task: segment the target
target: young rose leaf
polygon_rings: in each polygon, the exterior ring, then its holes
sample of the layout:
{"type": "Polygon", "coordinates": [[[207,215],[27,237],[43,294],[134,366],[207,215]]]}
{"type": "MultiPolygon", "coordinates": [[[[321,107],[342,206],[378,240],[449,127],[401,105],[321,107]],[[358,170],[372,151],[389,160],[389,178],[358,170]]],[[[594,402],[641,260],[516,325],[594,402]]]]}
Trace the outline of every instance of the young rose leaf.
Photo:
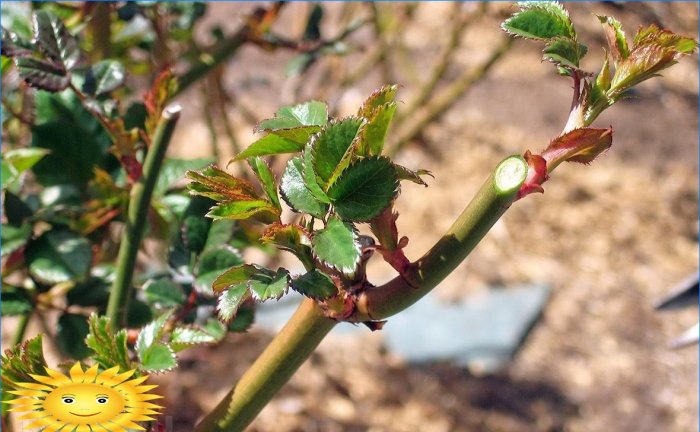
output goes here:
{"type": "Polygon", "coordinates": [[[184,177],[187,171],[194,170],[201,170],[212,164],[215,161],[211,158],[184,159],[170,158],[165,158],[162,166],[153,192],[155,196],[164,196],[171,188],[175,187],[180,180],[184,177]]]}
{"type": "Polygon", "coordinates": [[[252,157],[248,159],[248,163],[263,187],[264,192],[272,203],[281,211],[281,206],[277,192],[277,187],[274,175],[265,161],[259,157],[252,157]]]}
{"type": "Polygon", "coordinates": [[[290,277],[288,271],[285,269],[281,268],[275,273],[270,274],[261,272],[252,276],[249,282],[249,287],[251,294],[255,300],[263,302],[269,299],[278,299],[287,292],[290,282],[290,277]]]}
{"type": "Polygon", "coordinates": [[[251,295],[248,286],[247,282],[241,282],[231,286],[219,295],[217,302],[217,310],[219,319],[223,322],[228,323],[235,317],[237,312],[240,307],[251,295]]]}
{"type": "MultiPolygon", "coordinates": [[[[17,388],[14,383],[21,382],[36,382],[30,375],[45,375],[47,364],[43,356],[42,341],[42,335],[40,334],[35,337],[14,346],[6,350],[0,361],[1,369],[0,377],[2,380],[2,401],[6,402],[17,397],[8,392],[17,388]]],[[[5,415],[12,406],[6,403],[2,403],[2,414],[5,415]]]]}
{"type": "MultiPolygon", "coordinates": [[[[300,126],[295,128],[283,129],[278,129],[271,133],[280,137],[294,142],[303,146],[303,145],[307,143],[310,137],[321,130],[322,126],[300,126]]],[[[296,151],[300,151],[300,149],[296,151]]]]}
{"type": "Polygon", "coordinates": [[[2,30],[2,42],[0,46],[0,51],[3,56],[12,57],[27,56],[32,54],[34,50],[33,44],[27,39],[23,38],[17,34],[8,30],[3,27],[2,30]]]}
{"type": "Polygon", "coordinates": [[[139,352],[139,357],[141,364],[139,369],[149,372],[165,372],[170,370],[177,366],[177,359],[173,350],[169,345],[162,343],[154,343],[146,349],[139,352]]]}
{"type": "MultiPolygon", "coordinates": [[[[338,169],[341,162],[353,143],[363,120],[359,118],[348,118],[337,121],[334,121],[330,123],[311,139],[313,168],[318,184],[325,190],[330,186],[332,177],[337,177],[339,173],[338,169]]],[[[346,157],[344,162],[349,163],[349,161],[346,157]]]]}
{"type": "Polygon", "coordinates": [[[200,256],[196,271],[196,276],[194,286],[198,292],[210,295],[213,294],[212,285],[219,275],[226,269],[243,264],[243,260],[239,252],[231,246],[226,245],[222,245],[213,249],[205,250],[200,256]]]}
{"type": "Polygon", "coordinates": [[[610,89],[612,78],[612,73],[610,68],[608,56],[606,55],[604,62],[599,73],[596,78],[595,87],[602,92],[606,92],[610,89]]]}
{"type": "Polygon", "coordinates": [[[172,349],[160,341],[163,336],[166,324],[173,314],[174,310],[168,310],[142,328],[136,341],[135,348],[141,362],[141,369],[149,371],[158,371],[172,369],[176,364],[176,359],[172,349]]]}
{"type": "Polygon", "coordinates": [[[280,210],[267,200],[258,200],[253,199],[249,200],[241,200],[224,202],[214,207],[205,215],[215,220],[223,219],[244,220],[253,217],[265,222],[271,222],[279,220],[280,210]]]}
{"type": "Polygon", "coordinates": [[[192,327],[178,326],[171,332],[169,343],[172,349],[176,352],[178,352],[197,344],[211,344],[219,341],[220,339],[202,330],[192,327]]]}
{"type": "Polygon", "coordinates": [[[14,61],[20,76],[32,87],[52,92],[58,92],[67,88],[70,82],[70,77],[66,71],[58,65],[31,57],[16,57],[14,61]]]}
{"type": "Polygon", "coordinates": [[[336,294],[337,292],[337,288],[330,277],[316,269],[313,270],[297,278],[292,281],[292,288],[299,293],[316,300],[324,300],[336,294]]]}
{"type": "Polygon", "coordinates": [[[80,57],[80,52],[77,41],[70,33],[61,20],[50,12],[46,10],[38,10],[33,16],[34,33],[39,46],[49,57],[61,64],[65,70],[70,70],[75,66],[80,57]]]}
{"type": "Polygon", "coordinates": [[[168,308],[178,306],[184,302],[185,298],[184,292],[179,285],[168,279],[151,279],[144,284],[143,289],[146,302],[154,307],[163,308],[168,308]]]}
{"type": "Polygon", "coordinates": [[[31,236],[32,232],[32,226],[29,224],[24,224],[18,227],[7,224],[2,224],[2,227],[0,231],[0,237],[2,246],[1,251],[1,256],[5,256],[10,254],[25,245],[31,236]]]}
{"type": "Polygon", "coordinates": [[[90,351],[85,343],[85,339],[89,332],[89,328],[86,316],[78,314],[64,313],[58,318],[56,338],[58,346],[63,353],[68,355],[73,358],[78,359],[82,359],[90,355],[90,351]]]}
{"type": "Polygon", "coordinates": [[[86,277],[92,261],[92,250],[88,240],[71,231],[65,230],[52,230],[45,233],[38,239],[28,245],[25,254],[30,274],[36,279],[48,284],[54,284],[63,282],[80,280],[86,277]]]}
{"type": "Polygon", "coordinates": [[[27,314],[33,310],[34,306],[34,301],[27,291],[23,288],[8,285],[3,283],[1,297],[3,302],[0,302],[1,312],[2,316],[14,316],[27,314]]]}
{"type": "Polygon", "coordinates": [[[242,199],[254,199],[258,197],[253,186],[245,180],[234,177],[222,170],[212,165],[199,172],[193,171],[186,171],[185,177],[193,181],[188,184],[191,194],[205,196],[221,201],[225,200],[242,199]]]}
{"type": "Polygon", "coordinates": [[[212,288],[214,292],[219,293],[226,289],[236,286],[240,283],[247,282],[250,277],[254,275],[262,272],[261,268],[255,265],[244,264],[242,265],[238,265],[227,270],[219,275],[212,284],[212,288]]]}
{"type": "Polygon", "coordinates": [[[557,2],[545,1],[526,1],[517,3],[520,11],[515,13],[512,17],[503,22],[501,26],[503,30],[514,35],[532,39],[545,40],[557,37],[562,37],[576,39],[576,33],[571,22],[567,11],[557,2]]]}
{"type": "Polygon", "coordinates": [[[599,15],[598,18],[604,29],[609,48],[615,62],[626,59],[629,55],[629,50],[625,34],[619,21],[613,17],[599,15]]]}
{"type": "Polygon", "coordinates": [[[83,92],[93,97],[102,95],[110,92],[118,88],[123,85],[126,79],[126,72],[123,65],[120,62],[112,60],[104,60],[90,66],[85,73],[85,79],[83,85],[83,92]]]}
{"type": "Polygon", "coordinates": [[[127,334],[124,328],[115,333],[109,318],[92,313],[88,320],[89,332],[85,340],[86,345],[95,353],[91,356],[99,365],[105,369],[115,366],[119,366],[120,370],[124,371],[132,369],[132,363],[129,359],[129,355],[127,347],[127,334]]]}
{"type": "Polygon", "coordinates": [[[280,129],[284,129],[295,128],[301,126],[322,126],[326,124],[328,120],[328,111],[325,103],[318,101],[309,101],[293,106],[282,107],[278,110],[275,117],[270,119],[264,120],[258,124],[257,129],[260,130],[272,131],[280,129]]]}
{"type": "Polygon", "coordinates": [[[610,147],[612,143],[612,129],[579,128],[567,133],[553,140],[542,154],[542,156],[547,162],[547,170],[550,172],[563,161],[588,164],[610,147]]]}
{"type": "Polygon", "coordinates": [[[398,85],[386,85],[376,90],[364,101],[358,112],[358,116],[366,118],[370,118],[373,112],[378,108],[394,101],[396,93],[398,89],[398,85]]]}
{"type": "Polygon", "coordinates": [[[255,156],[265,156],[288,153],[294,153],[303,150],[305,141],[301,142],[288,138],[276,133],[271,133],[256,141],[232,159],[231,162],[243,160],[255,156]]]}
{"type": "Polygon", "coordinates": [[[302,173],[304,170],[304,163],[301,157],[296,157],[288,161],[280,182],[280,192],[284,200],[294,211],[306,213],[318,218],[322,218],[326,214],[328,207],[325,203],[319,202],[307,187],[302,173]]]}
{"type": "Polygon", "coordinates": [[[395,169],[398,180],[407,180],[420,185],[427,187],[428,185],[422,178],[422,176],[426,175],[434,178],[433,174],[428,170],[420,169],[415,171],[407,168],[403,166],[397,164],[393,164],[395,169]]]}
{"type": "Polygon", "coordinates": [[[360,259],[361,253],[357,235],[354,230],[352,225],[341,220],[335,217],[331,217],[327,225],[324,229],[317,231],[312,240],[313,251],[317,258],[327,265],[349,275],[353,274],[360,259]]]}
{"type": "Polygon", "coordinates": [[[18,148],[9,150],[2,155],[2,159],[11,165],[17,175],[21,174],[25,171],[31,168],[43,158],[51,152],[48,149],[28,147],[30,148],[18,148]]]}
{"type": "Polygon", "coordinates": [[[304,183],[309,191],[314,197],[318,201],[326,204],[330,204],[330,201],[324,190],[319,186],[313,166],[313,153],[311,143],[308,143],[302,155],[303,161],[302,172],[304,183]]]}
{"type": "Polygon", "coordinates": [[[289,251],[294,254],[304,263],[312,263],[311,248],[311,241],[306,231],[300,226],[295,224],[285,225],[280,223],[276,223],[269,226],[263,233],[260,240],[263,244],[273,244],[281,250],[289,251]]]}
{"type": "Polygon", "coordinates": [[[357,153],[361,156],[371,156],[380,155],[384,146],[385,137],[396,110],[396,102],[390,102],[376,108],[365,117],[367,121],[362,127],[359,132],[360,138],[357,153]]]}
{"type": "Polygon", "coordinates": [[[559,66],[572,69],[578,69],[580,61],[588,51],[586,46],[568,38],[555,38],[553,41],[547,44],[543,51],[543,59],[551,62],[559,66]]]}
{"type": "Polygon", "coordinates": [[[374,157],[359,160],[348,168],[343,174],[331,187],[328,191],[328,195],[333,203],[338,214],[343,218],[355,221],[366,221],[377,215],[384,209],[389,206],[397,194],[399,185],[395,168],[389,159],[384,157],[374,157]]]}
{"type": "Polygon", "coordinates": [[[641,28],[635,38],[634,46],[630,51],[628,57],[618,62],[616,66],[616,70],[611,83],[610,90],[611,95],[614,101],[628,89],[656,75],[664,69],[674,64],[680,56],[693,53],[697,48],[697,42],[693,39],[680,36],[666,30],[660,30],[655,24],[645,28],[641,28]]]}

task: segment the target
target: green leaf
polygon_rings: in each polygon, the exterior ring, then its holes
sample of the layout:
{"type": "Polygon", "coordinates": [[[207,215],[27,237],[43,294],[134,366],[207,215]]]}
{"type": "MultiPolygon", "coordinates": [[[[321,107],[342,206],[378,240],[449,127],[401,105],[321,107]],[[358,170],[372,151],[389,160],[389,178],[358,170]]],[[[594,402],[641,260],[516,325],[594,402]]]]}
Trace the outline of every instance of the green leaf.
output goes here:
{"type": "Polygon", "coordinates": [[[610,51],[615,62],[625,59],[629,56],[629,50],[625,34],[619,21],[613,17],[599,15],[598,18],[603,27],[610,51]]]}
{"type": "Polygon", "coordinates": [[[138,299],[131,299],[128,303],[126,314],[126,326],[132,328],[136,328],[144,326],[153,319],[153,313],[150,307],[142,301],[138,299]]]}
{"type": "Polygon", "coordinates": [[[214,318],[209,318],[202,326],[202,330],[213,337],[217,340],[222,340],[226,335],[227,329],[218,319],[214,318]]]}
{"type": "Polygon", "coordinates": [[[366,118],[370,118],[377,108],[381,107],[394,101],[396,93],[398,89],[398,85],[385,85],[379,89],[375,90],[364,102],[358,112],[358,116],[366,118]]]}
{"type": "Polygon", "coordinates": [[[34,213],[34,212],[30,206],[18,196],[8,191],[5,191],[4,196],[4,215],[7,219],[7,221],[11,226],[19,227],[27,221],[34,213]]]}
{"type": "Polygon", "coordinates": [[[69,90],[56,94],[41,92],[35,92],[36,124],[32,129],[32,148],[49,149],[51,153],[42,158],[32,169],[39,183],[45,186],[52,185],[72,184],[84,189],[87,182],[93,178],[95,165],[111,171],[110,164],[114,162],[114,157],[107,152],[112,143],[110,137],[94,116],[83,107],[79,99],[69,90]]]}
{"type": "Polygon", "coordinates": [[[182,289],[179,285],[168,279],[151,279],[144,284],[143,289],[145,299],[148,304],[163,308],[168,308],[181,305],[186,298],[182,289]]]}
{"type": "Polygon", "coordinates": [[[111,287],[111,282],[101,277],[92,276],[85,281],[77,283],[67,292],[66,296],[67,304],[81,306],[94,306],[103,307],[107,304],[109,297],[109,291],[111,287]]]}
{"type": "Polygon", "coordinates": [[[278,110],[275,117],[271,119],[264,120],[256,127],[259,130],[275,131],[273,130],[294,128],[300,126],[322,126],[326,124],[328,120],[328,113],[326,104],[319,101],[309,101],[293,106],[282,107],[278,110]]]}
{"type": "Polygon", "coordinates": [[[306,213],[318,218],[322,218],[326,214],[328,207],[325,203],[319,202],[307,187],[302,173],[304,169],[304,163],[301,157],[296,157],[289,160],[285,170],[280,181],[280,192],[284,200],[294,211],[306,213]]]}
{"type": "Polygon", "coordinates": [[[572,69],[578,69],[580,61],[585,55],[587,52],[587,47],[571,39],[565,38],[555,38],[553,41],[547,44],[543,51],[543,59],[560,66],[572,69]]]}
{"type": "Polygon", "coordinates": [[[146,350],[139,355],[141,363],[140,369],[151,372],[161,372],[168,371],[177,366],[177,360],[174,352],[172,348],[166,344],[162,343],[154,343],[146,350]]]}
{"type": "Polygon", "coordinates": [[[280,267],[277,272],[273,274],[259,273],[252,276],[249,283],[249,287],[251,294],[256,301],[265,301],[269,299],[278,299],[287,292],[290,282],[290,277],[288,271],[280,267]]]}
{"type": "Polygon", "coordinates": [[[22,288],[9,285],[3,283],[1,296],[2,300],[0,303],[2,316],[12,316],[23,315],[31,312],[35,306],[32,298],[26,290],[22,288]]]}
{"type": "Polygon", "coordinates": [[[311,143],[308,143],[302,155],[303,160],[303,164],[301,172],[303,177],[304,183],[306,187],[316,200],[325,204],[330,204],[330,201],[324,190],[319,186],[313,166],[313,153],[311,143]]]}
{"type": "Polygon", "coordinates": [[[239,154],[234,157],[231,161],[240,161],[255,156],[264,156],[288,153],[293,153],[301,151],[304,147],[304,142],[299,142],[296,140],[288,138],[276,133],[271,133],[256,141],[239,154]]]}
{"type": "Polygon", "coordinates": [[[194,285],[198,292],[210,295],[214,294],[213,293],[212,285],[219,275],[229,268],[243,264],[243,260],[239,252],[231,246],[222,245],[214,249],[205,250],[201,255],[198,263],[194,285]]]}
{"type": "Polygon", "coordinates": [[[219,319],[228,324],[234,316],[235,317],[239,308],[251,295],[246,282],[242,282],[231,286],[227,289],[218,297],[217,304],[217,310],[219,319]]]}
{"type": "Polygon", "coordinates": [[[292,281],[292,288],[298,292],[308,297],[318,300],[324,300],[336,294],[338,290],[330,277],[316,269],[313,270],[292,281]]]}
{"type": "Polygon", "coordinates": [[[251,168],[260,182],[266,195],[273,204],[281,211],[281,206],[277,192],[277,187],[274,175],[265,161],[259,157],[252,157],[247,160],[251,168]]]}
{"type": "Polygon", "coordinates": [[[105,316],[100,316],[93,314],[88,318],[89,332],[85,340],[86,344],[94,353],[92,357],[102,368],[107,369],[114,366],[119,366],[121,371],[126,371],[132,369],[132,362],[130,361],[127,346],[127,333],[124,328],[115,333],[109,318],[105,316]]]}
{"type": "Polygon", "coordinates": [[[176,353],[197,344],[208,344],[218,342],[220,339],[202,330],[193,327],[177,326],[171,334],[169,344],[176,353]]]}
{"type": "Polygon", "coordinates": [[[224,202],[212,208],[206,215],[214,220],[223,219],[244,220],[255,216],[265,221],[274,221],[279,219],[280,210],[267,200],[253,199],[249,200],[243,200],[224,202]]]}
{"type": "Polygon", "coordinates": [[[66,89],[70,82],[70,78],[64,69],[52,63],[31,57],[16,57],[14,61],[20,76],[23,79],[32,87],[51,92],[57,92],[66,89]]]}
{"type": "MultiPolygon", "coordinates": [[[[313,167],[318,184],[325,190],[330,186],[333,177],[339,175],[338,168],[346,153],[353,143],[363,120],[358,118],[348,118],[331,122],[311,139],[313,167]]],[[[345,158],[348,164],[349,159],[345,158]]]]}
{"type": "Polygon", "coordinates": [[[85,80],[83,84],[83,92],[91,96],[99,96],[115,90],[124,84],[126,80],[126,72],[123,65],[119,62],[114,60],[103,60],[90,66],[85,75],[85,80]]]}
{"type": "Polygon", "coordinates": [[[47,11],[43,10],[38,10],[33,16],[34,31],[36,39],[41,49],[50,57],[54,60],[59,62],[67,70],[72,69],[78,61],[80,57],[80,53],[77,41],[70,33],[58,17],[47,11]]]}
{"type": "Polygon", "coordinates": [[[564,37],[575,39],[576,34],[567,12],[559,3],[546,1],[525,1],[517,3],[521,10],[505,21],[501,25],[502,29],[511,34],[522,37],[541,40],[545,40],[557,37],[564,37]]]}
{"type": "Polygon", "coordinates": [[[235,318],[229,322],[226,329],[230,332],[243,332],[247,331],[254,321],[255,315],[255,309],[252,307],[247,307],[243,306],[238,309],[236,313],[235,318]]]}
{"type": "Polygon", "coordinates": [[[247,282],[250,277],[261,272],[261,268],[255,265],[243,264],[230,268],[218,276],[214,281],[212,285],[213,291],[219,293],[226,289],[236,286],[242,282],[247,282]]]}
{"type": "Polygon", "coordinates": [[[37,148],[20,148],[9,150],[2,155],[3,160],[11,164],[15,171],[18,175],[31,168],[45,156],[51,152],[47,149],[37,148]]]}
{"type": "Polygon", "coordinates": [[[34,47],[30,40],[24,38],[13,32],[6,30],[3,26],[2,31],[2,43],[0,46],[1,55],[10,57],[31,55],[34,50],[34,47]]]}
{"type": "Polygon", "coordinates": [[[379,106],[366,117],[367,121],[360,130],[360,142],[358,146],[358,155],[363,156],[371,156],[380,155],[383,149],[386,135],[387,132],[396,110],[396,102],[389,102],[389,103],[379,106]]]}
{"type": "Polygon", "coordinates": [[[159,342],[163,335],[165,325],[174,313],[173,308],[163,313],[154,320],[147,324],[140,332],[135,345],[135,348],[140,358],[143,359],[143,356],[151,346],[159,342]]]}
{"type": "Polygon", "coordinates": [[[89,329],[87,317],[83,315],[68,313],[63,313],[58,320],[57,331],[57,342],[59,347],[62,352],[76,359],[82,359],[90,355],[90,351],[86,345],[85,338],[89,334],[89,329]]]}
{"type": "Polygon", "coordinates": [[[343,218],[355,221],[366,221],[377,215],[385,208],[389,206],[398,193],[398,180],[394,166],[388,158],[382,157],[374,157],[360,160],[349,167],[345,172],[331,187],[328,191],[328,195],[332,201],[338,214],[343,218]]]}
{"type": "Polygon", "coordinates": [[[226,244],[232,239],[236,225],[236,222],[232,220],[218,220],[212,222],[208,232],[204,249],[211,249],[226,244]]]}
{"type": "MultiPolygon", "coordinates": [[[[5,402],[17,397],[7,391],[17,389],[15,382],[36,382],[30,374],[41,375],[45,375],[47,364],[43,356],[42,343],[42,335],[40,334],[35,337],[25,341],[6,350],[2,356],[0,377],[2,380],[2,400],[5,402]]],[[[2,412],[4,416],[12,406],[7,403],[2,403],[2,412]]]]}
{"type": "Polygon", "coordinates": [[[355,272],[356,267],[360,260],[361,254],[357,236],[351,224],[344,222],[337,218],[331,216],[326,227],[315,234],[312,240],[313,250],[314,254],[325,264],[337,269],[346,274],[351,275],[355,272]]]}
{"type": "Polygon", "coordinates": [[[75,233],[67,230],[53,230],[45,233],[38,239],[29,244],[25,254],[30,274],[42,282],[49,284],[80,280],[86,277],[92,261],[92,251],[89,241],[75,233]]]}
{"type": "MultiPolygon", "coordinates": [[[[293,128],[287,129],[279,129],[270,133],[288,140],[290,140],[303,146],[306,144],[312,135],[320,131],[322,127],[320,126],[315,126],[301,126],[293,128]]],[[[300,149],[295,151],[300,151],[300,149]]]]}
{"type": "Polygon", "coordinates": [[[2,228],[0,231],[1,245],[2,243],[1,254],[3,257],[17,250],[26,244],[32,233],[32,226],[28,224],[24,224],[19,227],[17,227],[7,224],[2,224],[2,228]]]}

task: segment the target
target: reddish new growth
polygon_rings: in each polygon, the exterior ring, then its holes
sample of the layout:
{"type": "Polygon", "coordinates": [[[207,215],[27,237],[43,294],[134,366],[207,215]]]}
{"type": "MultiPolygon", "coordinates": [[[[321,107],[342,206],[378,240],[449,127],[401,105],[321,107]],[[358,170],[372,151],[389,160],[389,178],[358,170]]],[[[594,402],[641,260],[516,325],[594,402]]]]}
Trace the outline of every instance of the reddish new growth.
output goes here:
{"type": "Polygon", "coordinates": [[[549,174],[562,162],[574,162],[589,164],[612,145],[612,127],[603,129],[591,128],[580,128],[567,133],[551,141],[548,147],[539,155],[533,155],[529,150],[525,152],[524,157],[529,167],[526,179],[518,193],[518,199],[535,192],[544,193],[542,185],[549,178],[549,174]]]}

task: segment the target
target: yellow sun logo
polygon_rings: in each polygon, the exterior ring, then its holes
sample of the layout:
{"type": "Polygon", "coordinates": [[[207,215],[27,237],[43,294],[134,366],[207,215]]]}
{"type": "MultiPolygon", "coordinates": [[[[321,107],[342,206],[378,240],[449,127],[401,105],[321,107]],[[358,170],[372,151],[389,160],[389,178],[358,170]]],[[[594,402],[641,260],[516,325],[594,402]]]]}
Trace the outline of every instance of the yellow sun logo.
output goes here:
{"type": "Polygon", "coordinates": [[[150,415],[157,415],[162,407],[147,401],[162,397],[147,392],[158,386],[154,385],[141,385],[149,376],[144,376],[129,380],[136,370],[119,373],[118,366],[99,373],[97,365],[83,371],[78,361],[70,370],[70,377],[46,367],[47,376],[31,375],[38,383],[19,382],[14,384],[21,389],[7,392],[19,397],[6,402],[14,405],[10,411],[24,413],[18,420],[34,420],[27,428],[41,428],[42,432],[70,431],[77,432],[125,432],[129,429],[146,430],[134,422],[154,420],[150,415]]]}

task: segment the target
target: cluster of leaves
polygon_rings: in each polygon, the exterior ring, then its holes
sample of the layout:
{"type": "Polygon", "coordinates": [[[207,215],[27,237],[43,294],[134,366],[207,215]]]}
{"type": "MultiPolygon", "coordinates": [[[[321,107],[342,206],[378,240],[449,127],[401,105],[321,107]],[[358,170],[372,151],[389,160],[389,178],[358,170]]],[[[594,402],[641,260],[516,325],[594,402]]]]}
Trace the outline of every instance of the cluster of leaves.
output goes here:
{"type": "Polygon", "coordinates": [[[519,11],[502,23],[502,29],[512,35],[544,42],[543,59],[555,64],[560,74],[572,77],[574,81],[574,93],[571,111],[562,135],[554,139],[540,155],[533,155],[528,151],[525,155],[531,170],[519,196],[524,196],[532,192],[543,192],[541,185],[556,166],[565,161],[584,163],[589,163],[612,145],[612,128],[588,128],[601,112],[622,98],[628,90],[674,64],[680,56],[694,53],[698,45],[694,39],[681,36],[653,25],[639,28],[630,47],[620,22],[616,19],[608,16],[597,16],[604,30],[608,45],[604,62],[597,75],[585,71],[579,66],[588,48],[578,41],[577,34],[566,10],[558,2],[548,1],[518,2],[519,11]]]}
{"type": "Polygon", "coordinates": [[[235,161],[246,160],[261,185],[262,193],[246,180],[234,177],[213,165],[201,171],[188,173],[190,193],[212,199],[217,203],[206,215],[216,220],[239,220],[250,219],[267,224],[261,235],[261,241],[293,253],[305,267],[306,273],[298,277],[291,277],[289,271],[281,268],[275,271],[250,264],[242,264],[229,269],[213,281],[214,292],[221,293],[218,306],[220,318],[225,321],[234,316],[241,304],[249,298],[260,301],[279,298],[291,288],[309,297],[322,301],[339,317],[349,312],[343,305],[356,288],[366,282],[362,280],[365,253],[376,248],[399,249],[391,207],[399,192],[399,180],[408,180],[425,185],[420,176],[426,171],[414,172],[381,155],[387,131],[396,109],[396,86],[386,86],[373,93],[364,103],[355,116],[328,121],[328,109],[323,102],[313,101],[279,109],[274,118],[262,121],[257,128],[267,134],[235,157],[235,161]],[[262,157],[287,153],[297,153],[288,162],[278,183],[262,157]],[[293,211],[304,215],[295,223],[282,223],[282,205],[279,196],[293,211]],[[368,223],[377,234],[379,245],[358,234],[357,223],[368,223]],[[336,299],[341,306],[338,311],[332,305],[336,299]]]}
{"type": "MultiPolygon", "coordinates": [[[[57,345],[65,355],[79,359],[91,356],[106,367],[116,362],[150,371],[169,369],[175,365],[174,353],[194,343],[211,343],[219,340],[229,331],[242,331],[252,322],[252,313],[246,313],[228,327],[213,318],[214,300],[196,296],[196,286],[211,292],[211,282],[221,270],[243,261],[236,249],[226,244],[233,241],[235,226],[230,222],[199,224],[208,204],[205,199],[188,195],[180,183],[185,171],[210,165],[211,159],[186,160],[166,158],[160,172],[149,211],[147,231],[151,237],[172,244],[171,261],[177,266],[176,281],[168,271],[157,276],[144,275],[138,282],[141,286],[129,303],[125,326],[134,329],[147,326],[140,337],[127,339],[125,331],[113,332],[103,318],[89,318],[90,313],[104,314],[115,275],[114,263],[119,244],[113,230],[125,221],[131,187],[140,177],[143,157],[165,105],[177,89],[176,80],[168,71],[158,76],[149,92],[122,111],[118,101],[125,92],[125,69],[120,61],[109,59],[90,64],[84,49],[90,45],[84,33],[73,33],[56,14],[57,8],[43,5],[32,14],[32,26],[15,16],[10,29],[2,28],[3,81],[11,82],[14,73],[35,90],[22,97],[31,97],[34,111],[26,130],[31,135],[27,147],[13,141],[2,156],[3,221],[2,226],[2,316],[42,315],[48,310],[59,310],[55,336],[57,345]],[[130,362],[127,347],[135,350],[140,362],[130,362]]],[[[26,90],[21,87],[3,88],[3,100],[26,90]]],[[[137,7],[146,14],[155,5],[150,2],[137,7]]],[[[190,5],[158,6],[168,8],[182,7],[183,18],[190,5]]],[[[3,115],[3,127],[14,117],[3,115]]],[[[176,26],[192,26],[193,18],[176,26]]]]}

